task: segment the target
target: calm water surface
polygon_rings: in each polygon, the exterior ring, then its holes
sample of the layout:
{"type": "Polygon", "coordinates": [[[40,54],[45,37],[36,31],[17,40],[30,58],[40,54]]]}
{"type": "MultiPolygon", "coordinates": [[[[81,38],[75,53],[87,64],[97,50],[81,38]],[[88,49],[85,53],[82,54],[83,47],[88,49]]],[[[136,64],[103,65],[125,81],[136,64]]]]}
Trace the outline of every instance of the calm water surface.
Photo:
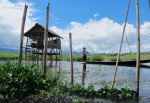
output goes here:
{"type": "MultiPolygon", "coordinates": [[[[92,83],[94,84],[96,90],[100,89],[103,85],[102,86],[102,81],[106,81],[104,82],[108,85],[111,85],[114,77],[114,72],[115,66],[106,65],[88,64],[84,64],[80,62],[73,62],[74,81],[74,83],[80,83],[82,84],[86,87],[92,83]]],[[[130,89],[135,90],[136,90],[136,67],[119,66],[117,70],[116,81],[116,82],[114,86],[115,88],[119,88],[123,87],[124,88],[126,86],[130,86],[130,89]]],[[[140,70],[140,96],[142,99],[138,102],[141,103],[150,103],[150,67],[141,67],[140,70]]],[[[62,61],[62,69],[70,72],[70,66],[70,62],[62,61]]],[[[137,101],[126,101],[123,103],[137,103],[137,101]]],[[[68,80],[70,80],[70,73],[68,75],[68,80]]],[[[143,64],[148,66],[150,65],[148,62],[147,64],[143,64]]],[[[103,102],[105,103],[107,101],[103,102]]],[[[111,102],[113,103],[112,100],[111,102]]],[[[121,103],[123,102],[122,100],[121,103]]]]}

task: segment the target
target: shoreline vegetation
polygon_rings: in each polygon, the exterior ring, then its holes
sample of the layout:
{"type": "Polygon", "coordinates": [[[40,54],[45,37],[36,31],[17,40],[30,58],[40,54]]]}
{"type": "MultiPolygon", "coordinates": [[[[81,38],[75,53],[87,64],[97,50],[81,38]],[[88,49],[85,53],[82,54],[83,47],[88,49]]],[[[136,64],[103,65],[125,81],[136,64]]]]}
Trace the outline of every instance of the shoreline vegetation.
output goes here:
{"type": "Polygon", "coordinates": [[[8,101],[25,102],[23,101],[30,102],[28,101],[33,102],[42,100],[46,99],[46,101],[45,102],[54,100],[52,101],[56,102],[64,100],[65,102],[66,103],[94,103],[94,102],[90,100],[84,98],[99,98],[103,99],[103,98],[119,100],[132,100],[137,99],[136,96],[136,91],[132,90],[131,91],[129,85],[119,89],[113,88],[110,86],[104,83],[102,83],[102,88],[98,89],[100,90],[95,90],[94,88],[94,84],[90,84],[87,88],[83,87],[82,85],[77,83],[75,84],[71,84],[67,81],[66,80],[66,76],[64,75],[68,73],[68,71],[62,71],[50,69],[47,69],[47,80],[43,79],[42,71],[43,69],[42,68],[35,65],[23,65],[16,62],[8,61],[4,62],[6,63],[0,64],[0,83],[1,81],[0,88],[0,102],[7,103],[8,101]]]}
{"type": "MultiPolygon", "coordinates": [[[[117,57],[118,54],[116,53],[108,53],[110,54],[102,53],[104,54],[99,54],[87,55],[87,61],[106,61],[104,60],[112,61],[116,61],[117,57]]],[[[19,54],[15,53],[7,52],[0,52],[0,60],[18,60],[19,54]]],[[[136,60],[136,53],[131,53],[133,54],[127,53],[122,54],[120,55],[120,59],[121,61],[128,60],[136,60]]],[[[140,56],[141,60],[149,60],[150,58],[150,53],[148,52],[144,53],[141,53],[140,56]]],[[[80,61],[78,62],[82,61],[82,55],[78,55],[74,54],[73,56],[73,60],[76,61],[80,61]]],[[[69,55],[65,54],[62,54],[62,60],[70,61],[70,59],[69,55]]],[[[23,58],[21,59],[25,60],[25,54],[23,54],[23,58]]],[[[39,60],[42,60],[42,58],[39,58],[39,60]]],[[[53,57],[54,59],[56,58],[54,57],[53,57]]]]}

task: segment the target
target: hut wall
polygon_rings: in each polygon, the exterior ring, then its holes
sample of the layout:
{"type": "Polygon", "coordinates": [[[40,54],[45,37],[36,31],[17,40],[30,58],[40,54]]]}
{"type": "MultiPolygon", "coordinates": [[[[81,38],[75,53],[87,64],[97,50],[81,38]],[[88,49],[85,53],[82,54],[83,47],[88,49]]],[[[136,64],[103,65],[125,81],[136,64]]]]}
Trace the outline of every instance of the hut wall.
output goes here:
{"type": "Polygon", "coordinates": [[[49,40],[48,42],[48,46],[46,47],[53,49],[57,49],[61,50],[61,43],[60,39],[55,39],[57,40],[49,40]]]}

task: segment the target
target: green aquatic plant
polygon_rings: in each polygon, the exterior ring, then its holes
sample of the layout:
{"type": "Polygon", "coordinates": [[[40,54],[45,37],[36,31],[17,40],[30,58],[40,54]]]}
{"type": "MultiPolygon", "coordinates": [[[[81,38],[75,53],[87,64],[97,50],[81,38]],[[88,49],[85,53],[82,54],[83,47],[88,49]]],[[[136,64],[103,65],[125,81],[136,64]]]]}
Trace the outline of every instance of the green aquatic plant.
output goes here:
{"type": "Polygon", "coordinates": [[[106,86],[102,88],[97,91],[96,96],[99,97],[114,97],[124,99],[135,99],[136,93],[134,90],[129,90],[129,86],[124,87],[126,88],[121,88],[120,90],[116,88],[113,88],[109,86],[106,86]]]}
{"type": "Polygon", "coordinates": [[[128,80],[126,79],[118,79],[116,82],[116,84],[120,86],[121,87],[123,85],[128,83],[128,80]]]}
{"type": "Polygon", "coordinates": [[[127,86],[125,88],[121,88],[122,98],[125,99],[134,99],[135,95],[136,97],[136,92],[133,90],[128,89],[131,87],[127,86]]]}
{"type": "Polygon", "coordinates": [[[94,84],[99,84],[103,86],[103,87],[107,85],[109,83],[104,80],[101,80],[97,82],[94,84]]]}
{"type": "Polygon", "coordinates": [[[2,98],[22,98],[28,96],[32,94],[36,94],[40,93],[41,90],[45,90],[46,91],[50,90],[54,85],[55,87],[56,82],[54,78],[50,78],[46,80],[43,79],[42,70],[41,68],[36,66],[37,65],[26,65],[24,66],[18,63],[8,61],[5,63],[0,65],[0,83],[1,81],[0,88],[0,95],[2,95],[2,98]]]}
{"type": "Polygon", "coordinates": [[[94,88],[94,84],[90,84],[85,90],[85,92],[88,93],[86,94],[91,96],[96,94],[96,92],[94,88]]]}
{"type": "Polygon", "coordinates": [[[75,103],[90,103],[90,102],[82,99],[76,98],[72,98],[72,102],[75,103]]]}
{"type": "Polygon", "coordinates": [[[83,95],[85,94],[85,88],[81,86],[83,85],[77,83],[73,85],[71,85],[70,91],[73,93],[83,95]]]}
{"type": "MultiPolygon", "coordinates": [[[[105,86],[96,91],[94,88],[94,86],[95,85],[91,84],[86,88],[82,87],[82,85],[76,83],[76,84],[68,86],[66,89],[66,90],[70,90],[66,92],[70,92],[72,93],[70,94],[74,93],[72,94],[80,95],[93,96],[91,97],[95,96],[99,98],[100,97],[102,97],[109,98],[107,97],[111,98],[126,99],[135,99],[136,93],[134,90],[130,90],[129,87],[130,86],[127,86],[124,88],[119,89],[115,88],[113,88],[110,86],[105,85],[105,86]]],[[[67,91],[63,91],[65,92],[67,91]]]]}
{"type": "Polygon", "coordinates": [[[111,90],[112,89],[107,86],[106,86],[102,88],[97,91],[96,94],[97,97],[107,97],[109,94],[110,96],[111,90]]]}

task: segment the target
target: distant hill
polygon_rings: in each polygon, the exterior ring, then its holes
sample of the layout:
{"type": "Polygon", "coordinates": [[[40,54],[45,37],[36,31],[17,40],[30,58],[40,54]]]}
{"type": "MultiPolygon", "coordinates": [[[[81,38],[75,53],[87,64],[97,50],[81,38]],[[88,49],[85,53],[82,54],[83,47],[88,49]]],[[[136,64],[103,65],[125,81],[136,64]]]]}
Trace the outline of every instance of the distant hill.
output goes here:
{"type": "MultiPolygon", "coordinates": [[[[69,55],[70,55],[70,51],[62,51],[62,54],[69,55]]],[[[72,54],[78,55],[82,55],[82,52],[77,52],[73,51],[72,54]]]]}
{"type": "Polygon", "coordinates": [[[15,53],[19,53],[19,49],[15,49],[7,48],[1,48],[0,46],[0,52],[10,52],[15,53]]]}
{"type": "MultiPolygon", "coordinates": [[[[15,49],[7,48],[1,48],[0,46],[0,52],[6,52],[19,53],[19,49],[15,49]]],[[[82,52],[79,52],[73,51],[73,53],[71,54],[76,55],[82,55],[82,52]]],[[[70,51],[62,51],[62,54],[69,55],[70,55],[70,51]]],[[[26,52],[24,51],[23,51],[24,53],[26,52]]],[[[90,52],[90,54],[91,54],[91,53],[90,52]]]]}

